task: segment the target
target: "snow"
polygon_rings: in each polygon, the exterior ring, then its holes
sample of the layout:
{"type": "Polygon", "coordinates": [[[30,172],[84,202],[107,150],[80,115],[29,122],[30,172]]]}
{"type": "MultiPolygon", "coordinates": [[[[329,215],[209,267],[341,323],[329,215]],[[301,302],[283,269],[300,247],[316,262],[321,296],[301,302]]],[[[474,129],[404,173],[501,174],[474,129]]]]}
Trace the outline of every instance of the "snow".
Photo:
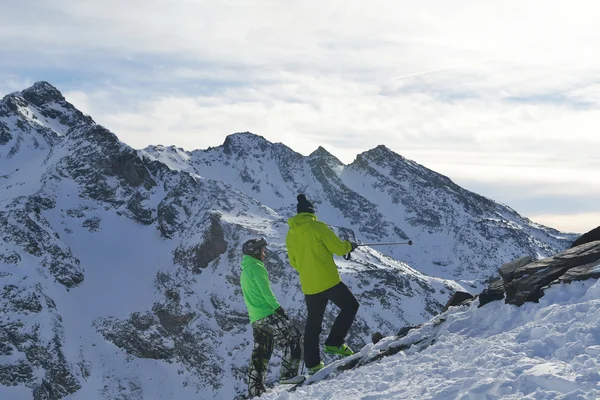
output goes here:
{"type": "MultiPolygon", "coordinates": [[[[20,117],[33,129],[18,136],[19,151],[9,157],[1,157],[0,206],[7,208],[17,197],[37,194],[56,200],[56,207],[40,212],[49,224],[43,228],[79,260],[86,278],[79,287],[67,289],[53,280],[48,271],[39,266],[39,260],[6,241],[1,250],[23,255],[18,268],[0,263],[4,284],[13,283],[32,292],[35,286],[56,303],[56,310],[22,319],[26,324],[41,323],[42,341],[49,342],[56,325],[62,331],[62,349],[83,388],[66,399],[171,399],[224,398],[237,392],[241,384],[240,372],[248,363],[252,345],[250,326],[236,326],[237,331],[223,331],[215,317],[219,313],[245,315],[245,306],[234,282],[239,263],[229,251],[199,275],[187,275],[184,269],[173,264],[173,251],[177,245],[193,246],[203,241],[209,211],[219,211],[226,229],[236,229],[226,235],[232,246],[238,246],[249,235],[265,235],[280,258],[285,259],[286,217],[295,211],[295,195],[306,189],[317,206],[319,219],[334,225],[356,229],[340,209],[332,204],[306,159],[282,145],[269,145],[250,134],[231,138],[249,153],[244,159],[215,150],[187,152],[179,148],[154,146],[137,154],[164,162],[169,168],[190,173],[202,189],[193,203],[173,204],[183,218],[187,206],[190,210],[188,228],[173,241],[162,238],[155,226],[143,226],[118,213],[125,209],[80,197],[80,187],[74,179],[64,179],[59,170],[61,160],[71,152],[69,137],[57,139],[53,145],[36,144],[43,126],[61,137],[66,133],[66,127],[31,106],[20,108],[20,117]],[[182,309],[199,313],[189,326],[213,348],[204,349],[224,370],[224,377],[217,377],[219,389],[201,385],[197,376],[179,362],[136,358],[104,338],[94,324],[107,317],[124,322],[134,312],[148,312],[165,298],[156,287],[157,272],[181,276],[182,309]],[[257,140],[271,149],[265,154],[255,148],[257,140]],[[98,220],[99,228],[86,228],[84,221],[98,220]],[[82,364],[90,371],[88,376],[79,371],[82,364]],[[244,170],[253,180],[243,178],[244,170]]],[[[519,309],[496,302],[478,310],[475,306],[451,311],[439,329],[428,323],[418,332],[412,332],[400,342],[428,333],[437,334],[436,344],[421,353],[411,349],[378,363],[341,374],[338,378],[300,388],[296,393],[273,394],[270,398],[438,398],[486,399],[513,396],[507,398],[558,398],[569,393],[596,394],[600,351],[596,303],[600,289],[588,283],[559,286],[567,295],[552,287],[540,304],[528,304],[519,309]]],[[[476,286],[471,281],[449,281],[438,277],[452,275],[443,262],[457,250],[446,245],[452,235],[444,231],[424,235],[417,246],[359,248],[350,262],[336,257],[343,279],[357,296],[369,291],[384,291],[385,297],[363,296],[357,320],[369,327],[384,325],[390,334],[405,324],[421,323],[431,317],[427,302],[444,303],[454,291],[476,286]],[[371,271],[405,278],[398,287],[370,277],[371,271]],[[381,253],[386,252],[411,263],[398,262],[381,253]],[[431,267],[429,259],[440,262],[431,267]]],[[[290,315],[302,316],[304,301],[292,271],[272,280],[273,290],[290,315]]],[[[368,201],[413,238],[419,238],[419,231],[405,224],[405,206],[394,204],[384,190],[369,190],[368,201]]],[[[330,159],[326,160],[339,180],[328,182],[343,194],[342,184],[358,193],[378,182],[330,159]]],[[[149,191],[145,204],[154,211],[170,190],[165,181],[149,191]]],[[[0,398],[17,399],[32,397],[29,388],[0,386],[0,398]]],[[[394,343],[389,339],[362,349],[360,355],[376,354],[394,343]]],[[[109,187],[117,188],[116,198],[128,197],[115,177],[106,178],[109,187]]],[[[17,353],[0,357],[0,364],[25,356],[17,353]]],[[[11,131],[19,131],[14,117],[4,119],[11,131]]],[[[332,371],[330,367],[312,378],[317,381],[332,371]]],[[[455,223],[463,224],[467,214],[462,211],[455,223]]],[[[163,339],[164,347],[173,347],[175,340],[163,339]]],[[[275,352],[270,365],[277,364],[279,355],[275,352]]],[[[371,341],[365,332],[361,342],[371,341]]],[[[390,176],[385,169],[378,170],[384,176],[390,176]]],[[[277,374],[272,367],[269,378],[277,374]]]]}
{"type": "Polygon", "coordinates": [[[31,400],[31,390],[23,386],[2,386],[2,393],[3,399],[18,400],[31,400]]]}
{"type": "Polygon", "coordinates": [[[479,197],[463,193],[458,187],[421,185],[430,178],[443,183],[445,178],[384,148],[378,150],[384,158],[382,166],[370,159],[367,170],[353,164],[346,166],[319,150],[305,158],[283,145],[271,144],[259,136],[245,133],[228,136],[227,140],[234,149],[226,152],[226,146],[188,152],[175,147],[150,146],[140,152],[144,156],[164,163],[174,170],[190,172],[227,184],[279,213],[283,217],[293,216],[295,208],[295,196],[304,191],[315,205],[319,219],[330,225],[353,229],[358,241],[399,241],[407,238],[397,236],[398,229],[415,242],[413,246],[384,246],[379,248],[380,252],[407,263],[425,273],[443,278],[472,280],[489,278],[501,264],[523,255],[526,240],[530,249],[527,253],[543,258],[556,252],[556,248],[565,245],[556,241],[556,231],[532,224],[509,208],[492,201],[485,207],[479,197]],[[464,198],[491,211],[483,215],[474,215],[462,202],[464,198]],[[372,219],[374,224],[382,224],[376,238],[364,229],[362,217],[372,219]],[[347,210],[341,208],[335,201],[340,196],[353,198],[359,207],[347,210]],[[323,168],[311,166],[311,160],[325,166],[325,177],[318,178],[314,172],[323,168]],[[419,195],[412,196],[415,188],[419,188],[419,195]],[[455,231],[456,226],[465,227],[459,232],[455,231]],[[487,232],[493,232],[491,242],[487,232]],[[419,215],[420,208],[426,211],[419,215]],[[498,239],[507,234],[507,239],[498,239]],[[433,226],[426,229],[428,222],[433,226]]]}
{"type": "MultiPolygon", "coordinates": [[[[265,394],[260,399],[281,400],[308,399],[438,399],[596,399],[600,394],[600,299],[600,283],[595,280],[552,286],[538,304],[528,303],[519,308],[496,301],[479,308],[476,301],[468,307],[453,308],[443,315],[447,320],[441,324],[434,344],[419,353],[413,347],[373,364],[340,373],[338,376],[298,388],[295,392],[265,394]]],[[[367,345],[360,355],[375,354],[394,343],[387,339],[375,345],[367,345]]],[[[398,342],[413,341],[433,329],[431,321],[419,331],[412,331],[398,342]]]]}
{"type": "MultiPolygon", "coordinates": [[[[64,136],[69,129],[69,126],[62,124],[55,119],[43,116],[39,109],[30,104],[26,107],[19,107],[21,115],[25,116],[29,121],[30,123],[40,125],[38,126],[49,128],[61,136],[64,136]]],[[[62,107],[56,103],[46,104],[46,108],[48,108],[63,112],[67,111],[62,107]]]]}

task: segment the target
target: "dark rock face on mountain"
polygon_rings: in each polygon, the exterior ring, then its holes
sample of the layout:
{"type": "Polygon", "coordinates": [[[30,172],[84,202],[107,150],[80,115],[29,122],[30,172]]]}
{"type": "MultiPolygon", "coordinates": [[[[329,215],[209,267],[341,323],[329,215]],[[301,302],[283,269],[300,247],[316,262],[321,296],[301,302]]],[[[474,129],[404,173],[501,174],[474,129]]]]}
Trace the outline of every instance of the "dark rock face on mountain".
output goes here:
{"type": "MultiPolygon", "coordinates": [[[[0,225],[5,233],[4,242],[20,248],[31,256],[36,257],[41,265],[59,282],[68,287],[76,286],[82,282],[84,277],[79,261],[64,244],[60,241],[58,237],[48,232],[49,223],[41,214],[42,210],[54,208],[54,203],[51,199],[34,196],[27,198],[21,197],[13,201],[9,207],[9,211],[0,211],[0,225]]],[[[11,264],[18,265],[22,258],[19,253],[9,251],[8,254],[0,254],[0,259],[11,264]]]]}
{"type": "MultiPolygon", "coordinates": [[[[27,388],[34,399],[58,399],[81,390],[91,390],[103,399],[177,398],[167,387],[177,387],[200,398],[227,398],[242,387],[252,344],[252,335],[239,283],[241,244],[250,237],[265,236],[270,244],[266,264],[274,291],[295,324],[302,326],[306,315],[297,275],[289,265],[285,247],[286,219],[295,213],[296,193],[305,192],[315,203],[318,215],[341,236],[367,240],[418,239],[416,249],[381,248],[387,255],[365,246],[354,252],[352,261],[337,259],[343,278],[362,305],[349,337],[349,344],[359,349],[375,330],[394,333],[399,325],[413,326],[441,312],[449,295],[466,287],[455,281],[428,276],[422,271],[435,271],[448,277],[471,278],[489,276],[489,265],[509,261],[514,254],[543,254],[564,249],[574,238],[551,229],[534,225],[504,206],[461,189],[450,180],[380,146],[359,156],[354,164],[344,165],[322,147],[306,158],[283,145],[249,133],[229,135],[221,147],[191,152],[159,145],[139,152],[120,142],[116,136],[68,103],[59,91],[44,81],[5,97],[0,102],[0,288],[0,398],[13,387],[27,388]],[[154,374],[170,385],[150,383],[145,374],[154,374]]],[[[335,309],[325,314],[325,325],[333,323],[335,309]]]]}
{"type": "Polygon", "coordinates": [[[64,126],[69,127],[74,127],[93,124],[91,117],[85,115],[70,104],[58,90],[47,82],[36,82],[32,87],[21,92],[22,98],[35,107],[43,117],[57,121],[64,126]]]}
{"type": "Polygon", "coordinates": [[[576,247],[583,244],[594,241],[600,240],[600,226],[584,234],[578,238],[574,241],[571,247],[576,247]]]}
{"type": "Polygon", "coordinates": [[[0,151],[0,155],[12,159],[21,149],[40,150],[46,150],[60,141],[60,136],[67,134],[69,130],[94,124],[93,120],[79,111],[64,99],[61,93],[47,82],[37,82],[31,87],[23,91],[7,95],[0,103],[0,145],[4,145],[0,151]]]}
{"type": "MultiPolygon", "coordinates": [[[[32,286],[10,284],[4,284],[0,291],[0,310],[3,315],[0,319],[0,355],[5,356],[4,360],[14,359],[8,362],[4,361],[0,366],[0,384],[5,386],[22,385],[29,387],[35,400],[58,399],[75,392],[81,388],[63,351],[64,341],[64,332],[61,325],[61,317],[58,313],[54,302],[44,292],[40,284],[32,286]],[[25,358],[19,359],[18,354],[23,354],[25,358]],[[45,320],[48,326],[40,325],[45,320]],[[45,372],[40,378],[39,371],[45,372]]],[[[5,275],[2,281],[10,281],[10,277],[5,275]]]]}

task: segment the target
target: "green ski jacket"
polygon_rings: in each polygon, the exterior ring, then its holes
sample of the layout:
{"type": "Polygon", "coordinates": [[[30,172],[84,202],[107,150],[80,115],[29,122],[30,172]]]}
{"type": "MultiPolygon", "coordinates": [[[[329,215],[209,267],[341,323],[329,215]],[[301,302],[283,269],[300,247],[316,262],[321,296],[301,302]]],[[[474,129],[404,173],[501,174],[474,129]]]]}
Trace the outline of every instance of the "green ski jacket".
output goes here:
{"type": "Polygon", "coordinates": [[[352,247],[349,241],[342,241],[336,235],[325,223],[318,221],[316,215],[309,213],[300,213],[288,220],[289,230],[286,237],[286,243],[290,264],[298,271],[303,294],[308,295],[322,292],[341,282],[337,267],[333,260],[333,253],[340,256],[350,252],[352,247]]]}
{"type": "Polygon", "coordinates": [[[241,264],[242,271],[240,277],[240,281],[245,303],[247,307],[250,320],[251,323],[268,316],[274,313],[280,306],[271,289],[268,274],[263,262],[248,255],[244,255],[241,264]]]}

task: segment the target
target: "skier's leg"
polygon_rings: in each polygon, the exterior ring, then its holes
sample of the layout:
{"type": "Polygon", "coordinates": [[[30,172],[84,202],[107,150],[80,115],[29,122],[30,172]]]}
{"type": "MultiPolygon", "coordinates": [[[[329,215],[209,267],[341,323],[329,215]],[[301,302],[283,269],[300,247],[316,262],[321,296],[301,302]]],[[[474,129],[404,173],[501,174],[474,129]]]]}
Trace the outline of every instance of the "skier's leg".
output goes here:
{"type": "Polygon", "coordinates": [[[301,338],[301,332],[287,320],[284,317],[274,314],[272,323],[275,340],[283,345],[284,351],[281,368],[280,379],[282,381],[288,380],[298,375],[301,358],[301,348],[300,344],[301,338]]]}
{"type": "Polygon", "coordinates": [[[262,319],[252,324],[253,328],[254,344],[251,361],[248,373],[248,392],[251,397],[259,396],[266,391],[264,383],[268,362],[272,354],[273,348],[273,333],[265,319],[262,319]]]}
{"type": "Polygon", "coordinates": [[[338,347],[344,344],[346,336],[354,320],[359,307],[359,303],[346,285],[342,281],[340,283],[327,291],[328,297],[336,306],[340,308],[340,311],[333,325],[329,335],[325,342],[325,346],[333,346],[338,347]]]}
{"type": "Polygon", "coordinates": [[[322,293],[310,295],[305,295],[305,300],[307,307],[307,319],[305,328],[304,343],[304,360],[307,368],[311,368],[317,366],[320,362],[319,336],[322,329],[322,322],[326,306],[328,301],[327,296],[322,293]]]}

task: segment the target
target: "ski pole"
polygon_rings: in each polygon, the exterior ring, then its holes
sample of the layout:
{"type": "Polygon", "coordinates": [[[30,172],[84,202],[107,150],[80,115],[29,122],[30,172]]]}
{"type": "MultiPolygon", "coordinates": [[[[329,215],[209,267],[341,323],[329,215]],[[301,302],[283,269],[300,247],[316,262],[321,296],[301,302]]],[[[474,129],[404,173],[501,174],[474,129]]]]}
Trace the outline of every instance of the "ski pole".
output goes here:
{"type": "Polygon", "coordinates": [[[407,245],[411,245],[413,244],[412,240],[407,241],[409,242],[394,242],[374,243],[364,243],[358,244],[359,248],[361,246],[374,246],[393,245],[402,245],[406,244],[407,245]]]}
{"type": "MultiPolygon", "coordinates": [[[[372,243],[358,244],[357,247],[364,246],[373,246],[394,245],[411,245],[413,244],[412,240],[407,241],[409,242],[394,242],[376,243],[372,243]]],[[[347,254],[342,257],[346,260],[350,260],[351,258],[351,252],[347,254]]]]}

